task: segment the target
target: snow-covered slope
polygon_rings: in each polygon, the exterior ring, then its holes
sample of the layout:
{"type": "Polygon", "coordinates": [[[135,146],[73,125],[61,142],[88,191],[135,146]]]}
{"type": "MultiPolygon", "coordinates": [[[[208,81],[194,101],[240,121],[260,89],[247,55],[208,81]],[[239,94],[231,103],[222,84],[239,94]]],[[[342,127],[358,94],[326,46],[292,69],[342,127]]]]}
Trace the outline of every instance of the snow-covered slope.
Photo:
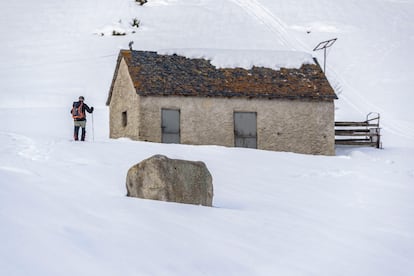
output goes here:
{"type": "MultiPolygon", "coordinates": [[[[34,2],[26,0],[15,2],[3,1],[0,5],[2,16],[0,20],[0,34],[2,38],[0,69],[3,78],[0,106],[63,106],[78,94],[87,94],[89,100],[98,105],[104,105],[118,50],[128,47],[128,42],[133,40],[135,49],[155,50],[177,48],[294,50],[311,52],[318,42],[337,37],[338,41],[328,52],[328,64],[327,73],[340,98],[337,102],[337,118],[341,120],[361,120],[369,111],[381,112],[386,134],[385,141],[389,143],[389,135],[407,138],[414,137],[414,125],[412,117],[404,107],[406,103],[414,101],[411,91],[413,71],[411,47],[414,42],[413,1],[374,0],[360,1],[297,0],[293,1],[243,0],[210,1],[206,0],[154,0],[143,6],[136,5],[132,0],[103,1],[93,0],[87,1],[75,0],[34,2]],[[119,29],[126,32],[128,36],[114,37],[109,35],[99,36],[119,29]],[[137,31],[129,25],[136,18],[140,20],[140,27],[137,31]]],[[[320,51],[314,53],[322,63],[324,54],[320,51]]],[[[398,139],[391,142],[404,142],[398,139]]]]}
{"type": "Polygon", "coordinates": [[[0,115],[3,120],[0,137],[0,275],[412,275],[414,254],[414,149],[413,88],[414,2],[407,0],[368,0],[364,1],[316,0],[277,1],[273,0],[153,0],[141,7],[132,0],[89,0],[33,1],[0,1],[0,115]],[[335,37],[339,39],[328,52],[327,74],[339,97],[335,104],[337,120],[362,120],[369,111],[381,112],[385,150],[365,149],[338,149],[336,157],[311,156],[210,146],[167,145],[108,139],[108,112],[105,103],[119,49],[128,47],[129,41],[133,40],[135,49],[171,51],[216,53],[217,49],[258,51],[267,50],[310,52],[323,61],[322,52],[311,52],[318,42],[335,37]],[[205,161],[212,174],[215,191],[214,208],[208,208],[126,198],[124,185],[127,168],[153,154],[165,154],[170,157],[205,161]],[[96,107],[94,117],[88,117],[88,143],[71,143],[72,122],[69,114],[70,104],[80,95],[84,95],[87,103],[96,107]],[[109,35],[114,29],[127,32],[126,36],[113,37],[109,35]],[[135,17],[141,21],[139,30],[129,24],[135,17]]]}

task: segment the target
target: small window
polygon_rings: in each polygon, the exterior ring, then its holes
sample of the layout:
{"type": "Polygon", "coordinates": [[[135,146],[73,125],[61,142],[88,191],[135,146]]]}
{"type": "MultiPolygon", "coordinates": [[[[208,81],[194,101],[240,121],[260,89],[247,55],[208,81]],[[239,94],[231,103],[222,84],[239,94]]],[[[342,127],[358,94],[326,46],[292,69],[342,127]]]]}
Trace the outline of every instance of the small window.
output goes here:
{"type": "Polygon", "coordinates": [[[125,112],[122,112],[122,126],[125,127],[127,126],[127,111],[123,111],[125,112]]]}

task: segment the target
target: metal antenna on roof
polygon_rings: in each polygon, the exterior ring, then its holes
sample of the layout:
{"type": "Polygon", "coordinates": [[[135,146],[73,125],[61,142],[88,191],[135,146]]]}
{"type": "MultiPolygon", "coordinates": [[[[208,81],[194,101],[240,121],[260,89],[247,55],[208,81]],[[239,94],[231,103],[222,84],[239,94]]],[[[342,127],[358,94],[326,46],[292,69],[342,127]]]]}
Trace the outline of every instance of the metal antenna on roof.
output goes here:
{"type": "Polygon", "coordinates": [[[129,45],[129,48],[132,52],[132,49],[133,51],[132,46],[134,43],[133,41],[130,41],[128,45],[129,45]]]}
{"type": "Polygon", "coordinates": [[[323,48],[324,52],[324,70],[323,70],[326,75],[326,49],[330,47],[336,42],[337,38],[336,38],[321,42],[313,49],[313,51],[322,50],[323,48]]]}

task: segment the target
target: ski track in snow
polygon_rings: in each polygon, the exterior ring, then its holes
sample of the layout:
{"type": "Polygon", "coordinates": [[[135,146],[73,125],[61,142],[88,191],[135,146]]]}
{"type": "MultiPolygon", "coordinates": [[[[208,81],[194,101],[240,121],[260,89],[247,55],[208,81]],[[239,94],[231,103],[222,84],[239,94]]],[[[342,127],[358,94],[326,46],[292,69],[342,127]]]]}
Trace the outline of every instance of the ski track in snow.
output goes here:
{"type": "Polygon", "coordinates": [[[256,0],[229,0],[234,3],[241,8],[248,14],[253,17],[262,24],[263,24],[271,31],[275,34],[281,44],[290,48],[290,50],[304,51],[307,47],[301,42],[289,35],[287,26],[280,18],[275,15],[268,9],[256,0]]]}
{"type": "MultiPolygon", "coordinates": [[[[276,35],[280,43],[294,50],[305,51],[309,48],[305,44],[291,36],[288,31],[288,27],[286,23],[274,14],[257,0],[229,0],[233,3],[242,8],[245,12],[265,26],[276,35]]],[[[338,86],[343,87],[345,92],[341,94],[341,99],[343,100],[356,111],[361,114],[362,118],[365,118],[367,109],[382,114],[387,114],[384,110],[370,101],[363,97],[359,91],[342,77],[340,73],[335,71],[333,68],[327,68],[330,76],[331,82],[338,86]]],[[[381,126],[389,131],[389,132],[405,138],[414,139],[414,129],[410,128],[410,126],[398,121],[381,117],[381,126]]]]}
{"type": "Polygon", "coordinates": [[[14,133],[6,133],[2,132],[4,133],[0,133],[0,136],[7,136],[7,140],[11,140],[10,144],[12,144],[17,154],[18,155],[23,157],[24,158],[34,161],[44,161],[48,159],[47,153],[42,152],[36,144],[35,140],[27,136],[22,135],[14,133]]]}
{"type": "MultiPolygon", "coordinates": [[[[328,73],[330,82],[345,88],[347,89],[341,89],[346,92],[341,93],[341,99],[343,100],[351,107],[356,111],[361,114],[361,118],[365,119],[366,113],[363,113],[367,110],[371,110],[373,112],[377,112],[381,115],[382,114],[386,114],[387,112],[378,106],[374,104],[370,100],[363,97],[359,91],[342,77],[335,69],[331,68],[327,68],[328,73]]],[[[409,139],[414,140],[414,129],[410,128],[410,125],[404,125],[404,123],[394,120],[381,117],[380,122],[380,127],[386,129],[391,133],[409,139]]]]}
{"type": "MultiPolygon", "coordinates": [[[[261,23],[263,24],[274,33],[275,33],[279,40],[283,45],[291,48],[291,49],[304,51],[308,48],[303,43],[289,35],[287,31],[288,27],[284,22],[256,0],[231,0],[231,2],[235,3],[251,16],[257,19],[261,23]]],[[[331,68],[328,68],[331,78],[331,82],[340,87],[346,87],[346,93],[342,93],[341,97],[345,102],[359,113],[360,113],[363,119],[366,115],[363,110],[367,109],[384,114],[384,110],[372,104],[372,101],[368,101],[358,93],[357,89],[344,80],[340,73],[331,68]],[[358,101],[353,100],[358,98],[358,101]],[[351,98],[349,94],[353,95],[351,98]]],[[[413,138],[414,130],[409,130],[410,134],[406,135],[407,127],[402,125],[398,122],[394,121],[390,122],[386,119],[381,119],[381,125],[391,132],[405,138],[413,138]]]]}

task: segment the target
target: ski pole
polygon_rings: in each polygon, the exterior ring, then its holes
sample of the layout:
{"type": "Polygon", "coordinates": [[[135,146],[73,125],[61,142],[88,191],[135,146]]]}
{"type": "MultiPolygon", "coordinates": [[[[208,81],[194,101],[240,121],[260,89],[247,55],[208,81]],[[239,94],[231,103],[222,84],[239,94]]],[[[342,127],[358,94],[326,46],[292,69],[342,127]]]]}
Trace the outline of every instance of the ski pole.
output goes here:
{"type": "Polygon", "coordinates": [[[93,143],[94,141],[94,118],[93,111],[91,115],[92,115],[92,133],[93,143]]]}

